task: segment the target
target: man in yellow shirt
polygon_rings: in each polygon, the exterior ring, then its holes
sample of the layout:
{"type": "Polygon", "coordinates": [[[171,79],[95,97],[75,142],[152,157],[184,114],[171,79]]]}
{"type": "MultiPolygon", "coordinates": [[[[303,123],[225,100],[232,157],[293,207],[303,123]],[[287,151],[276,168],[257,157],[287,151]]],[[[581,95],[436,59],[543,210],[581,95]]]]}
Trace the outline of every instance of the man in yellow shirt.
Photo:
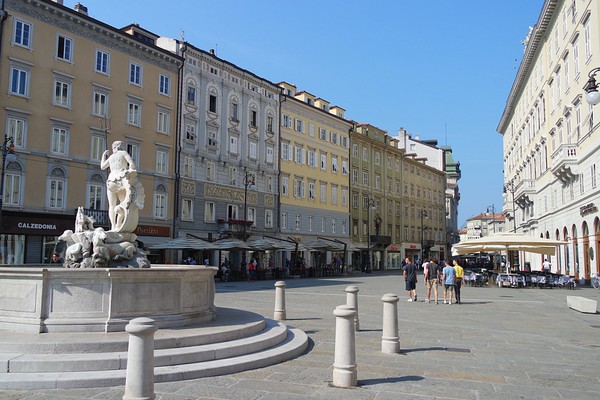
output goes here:
{"type": "Polygon", "coordinates": [[[464,282],[464,269],[458,263],[456,259],[453,262],[453,267],[455,271],[455,292],[456,302],[457,304],[461,304],[461,287],[464,282]]]}

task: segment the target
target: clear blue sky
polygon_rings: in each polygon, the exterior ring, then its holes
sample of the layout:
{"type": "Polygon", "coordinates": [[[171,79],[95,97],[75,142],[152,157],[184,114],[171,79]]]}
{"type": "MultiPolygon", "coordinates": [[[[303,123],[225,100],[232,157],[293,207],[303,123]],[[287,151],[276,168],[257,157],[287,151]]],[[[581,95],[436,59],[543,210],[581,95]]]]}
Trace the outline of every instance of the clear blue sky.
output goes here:
{"type": "MultiPolygon", "coordinates": [[[[544,0],[506,0],[498,1],[464,0],[370,0],[296,0],[176,0],[81,0],[91,16],[116,27],[136,23],[159,35],[177,38],[184,32],[185,40],[204,50],[215,49],[218,56],[273,82],[286,81],[346,109],[346,118],[375,125],[394,135],[401,126],[424,139],[437,139],[439,144],[452,146],[455,159],[461,162],[459,227],[469,218],[482,212],[493,203],[498,211],[502,210],[503,161],[502,137],[496,130],[523,54],[522,40],[537,21],[544,0]]],[[[76,1],[64,0],[65,6],[73,7],[76,1]]]]}

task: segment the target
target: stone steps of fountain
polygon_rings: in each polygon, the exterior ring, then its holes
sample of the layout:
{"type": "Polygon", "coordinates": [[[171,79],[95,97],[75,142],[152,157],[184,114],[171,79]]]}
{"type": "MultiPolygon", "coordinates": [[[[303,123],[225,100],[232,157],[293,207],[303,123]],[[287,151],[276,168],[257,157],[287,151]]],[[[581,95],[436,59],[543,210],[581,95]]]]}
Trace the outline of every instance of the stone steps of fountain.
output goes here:
{"type": "MultiPolygon", "coordinates": [[[[233,310],[226,312],[218,310],[221,327],[211,326],[177,330],[157,331],[155,337],[155,382],[174,381],[233,373],[276,364],[304,353],[309,339],[303,331],[288,328],[284,324],[249,313],[233,310]],[[245,320],[239,321],[242,316],[245,320]]],[[[17,353],[13,350],[9,353],[4,352],[8,343],[3,342],[0,364],[4,373],[0,373],[0,390],[19,389],[43,389],[89,387],[123,385],[125,381],[127,356],[126,345],[122,348],[126,334],[95,334],[95,336],[104,336],[101,345],[94,344],[91,335],[86,335],[88,347],[82,338],[71,349],[65,341],[56,342],[55,351],[50,351],[51,345],[49,338],[38,335],[43,344],[32,348],[38,352],[17,353]],[[107,336],[111,336],[114,340],[111,347],[107,336]],[[89,348],[99,348],[104,351],[94,352],[89,348]]]]}

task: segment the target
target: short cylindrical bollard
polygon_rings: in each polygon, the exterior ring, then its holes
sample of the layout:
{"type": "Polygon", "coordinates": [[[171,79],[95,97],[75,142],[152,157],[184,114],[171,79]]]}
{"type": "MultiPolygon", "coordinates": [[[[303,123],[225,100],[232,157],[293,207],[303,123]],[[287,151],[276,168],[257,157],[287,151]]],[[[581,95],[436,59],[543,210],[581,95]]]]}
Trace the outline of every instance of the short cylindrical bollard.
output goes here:
{"type": "Polygon", "coordinates": [[[142,317],[131,320],[126,327],[129,337],[126,375],[125,392],[122,400],[151,400],[155,399],[154,386],[154,333],[157,329],[155,321],[149,318],[142,317]]]}
{"type": "Polygon", "coordinates": [[[344,290],[347,294],[347,301],[346,305],[350,307],[356,311],[354,319],[354,326],[356,331],[360,330],[358,303],[358,296],[359,288],[356,286],[349,286],[344,290]]]}
{"type": "Polygon", "coordinates": [[[276,289],[275,294],[275,300],[274,319],[280,321],[286,320],[286,316],[285,293],[285,286],[286,286],[284,281],[277,281],[274,285],[276,289]]]}
{"type": "Polygon", "coordinates": [[[398,296],[391,294],[386,294],[382,297],[383,305],[383,331],[381,347],[383,353],[398,353],[400,349],[398,330],[397,304],[399,300],[398,296]]]}
{"type": "Polygon", "coordinates": [[[346,388],[357,386],[357,369],[355,351],[355,334],[353,321],[356,311],[345,305],[339,306],[333,311],[336,318],[335,339],[335,349],[333,369],[333,386],[346,388]]]}

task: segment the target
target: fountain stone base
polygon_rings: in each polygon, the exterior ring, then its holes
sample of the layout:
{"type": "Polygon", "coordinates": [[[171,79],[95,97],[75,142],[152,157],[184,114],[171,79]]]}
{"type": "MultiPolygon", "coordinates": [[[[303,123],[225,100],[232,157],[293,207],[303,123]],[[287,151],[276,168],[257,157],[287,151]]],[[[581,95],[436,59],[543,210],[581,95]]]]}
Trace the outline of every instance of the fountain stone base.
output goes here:
{"type": "Polygon", "coordinates": [[[150,268],[90,268],[82,269],[18,267],[0,268],[0,330],[28,333],[97,332],[122,332],[130,319],[144,316],[154,319],[159,328],[173,328],[194,325],[216,319],[214,274],[218,271],[216,267],[171,265],[154,265],[150,268]]]}

